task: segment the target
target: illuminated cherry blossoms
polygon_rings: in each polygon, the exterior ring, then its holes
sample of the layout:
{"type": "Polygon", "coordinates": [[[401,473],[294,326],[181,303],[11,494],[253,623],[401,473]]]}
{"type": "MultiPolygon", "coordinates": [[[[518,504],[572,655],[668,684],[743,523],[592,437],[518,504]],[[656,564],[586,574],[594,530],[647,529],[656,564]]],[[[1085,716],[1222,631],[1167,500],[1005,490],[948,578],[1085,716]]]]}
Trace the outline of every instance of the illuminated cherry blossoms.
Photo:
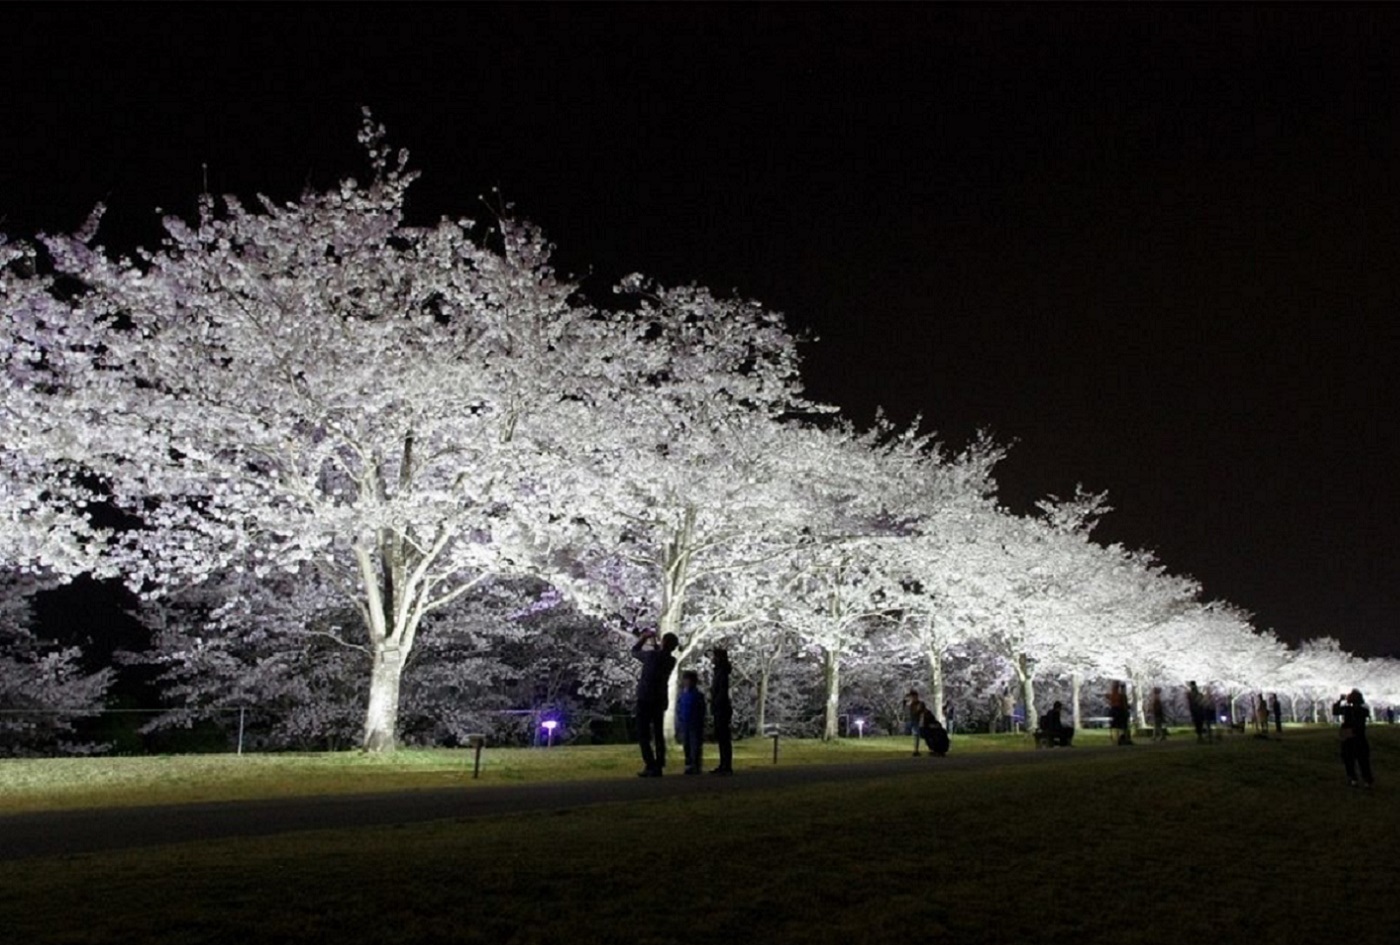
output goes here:
{"type": "MultiPolygon", "coordinates": [[[[415,176],[368,117],[361,132],[371,176],[289,202],[202,198],[196,220],[166,219],[162,246],[121,257],[98,243],[100,211],[80,234],[0,244],[0,300],[5,312],[0,554],[13,574],[119,576],[148,602],[166,667],[207,661],[210,640],[256,627],[260,642],[239,670],[245,690],[263,672],[264,693],[299,682],[317,699],[306,671],[290,672],[278,648],[320,639],[323,666],[347,654],[363,748],[392,750],[399,738],[405,667],[453,687],[427,635],[462,632],[462,612],[484,594],[529,587],[579,614],[579,626],[658,627],[681,635],[683,665],[722,640],[758,675],[764,652],[819,667],[823,735],[838,735],[843,672],[872,660],[904,659],[943,706],[948,658],[974,649],[996,662],[1033,714],[1037,679],[1127,679],[1135,692],[1192,678],[1231,693],[1268,689],[1306,706],[1360,684],[1375,701],[1400,701],[1400,674],[1392,661],[1354,659],[1325,641],[1291,650],[1145,553],[1093,541],[1102,495],[1046,502],[1037,516],[1015,516],[997,505],[994,470],[1004,451],[988,439],[954,452],[913,430],[857,430],[803,396],[796,341],[781,316],[753,302],[629,276],[602,305],[555,272],[543,234],[516,218],[409,223],[404,199],[415,176]]],[[[573,673],[604,695],[626,684],[606,663],[626,646],[618,633],[572,649],[573,673]]],[[[481,648],[506,650],[541,632],[537,622],[493,619],[476,641],[474,673],[495,680],[481,648]]]]}

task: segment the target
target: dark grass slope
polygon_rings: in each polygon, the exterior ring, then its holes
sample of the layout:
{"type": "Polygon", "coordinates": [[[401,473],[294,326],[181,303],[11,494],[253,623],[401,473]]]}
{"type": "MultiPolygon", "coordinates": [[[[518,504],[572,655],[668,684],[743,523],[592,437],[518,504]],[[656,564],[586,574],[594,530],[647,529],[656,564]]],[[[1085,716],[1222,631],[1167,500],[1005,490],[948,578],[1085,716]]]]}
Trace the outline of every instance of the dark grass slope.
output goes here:
{"type": "Polygon", "coordinates": [[[924,774],[723,794],[700,794],[493,818],[314,832],[0,864],[0,925],[6,941],[43,943],[426,942],[729,942],[1186,943],[1390,943],[1399,940],[1400,910],[1394,897],[1400,733],[1380,730],[1373,739],[1380,786],[1369,792],[1345,787],[1333,732],[1319,731],[1265,742],[1243,737],[1220,745],[1082,752],[1067,764],[931,768],[924,774]]]}

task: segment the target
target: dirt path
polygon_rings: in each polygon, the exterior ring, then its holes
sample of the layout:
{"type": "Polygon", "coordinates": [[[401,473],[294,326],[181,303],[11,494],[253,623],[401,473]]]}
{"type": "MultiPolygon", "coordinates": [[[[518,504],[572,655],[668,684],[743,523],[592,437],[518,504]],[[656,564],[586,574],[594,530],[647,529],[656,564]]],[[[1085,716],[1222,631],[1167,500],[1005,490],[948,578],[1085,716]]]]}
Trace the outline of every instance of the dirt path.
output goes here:
{"type": "Polygon", "coordinates": [[[853,781],[897,776],[936,777],[940,771],[1058,763],[1092,754],[1105,754],[1116,749],[1084,749],[952,755],[941,759],[926,756],[836,765],[751,767],[729,778],[669,776],[659,779],[622,778],[556,783],[438,789],[379,794],[307,797],[151,807],[27,813],[0,817],[0,861],[57,855],[70,855],[229,837],[249,837],[299,831],[486,817],[681,796],[743,792],[798,785],[853,781]]]}

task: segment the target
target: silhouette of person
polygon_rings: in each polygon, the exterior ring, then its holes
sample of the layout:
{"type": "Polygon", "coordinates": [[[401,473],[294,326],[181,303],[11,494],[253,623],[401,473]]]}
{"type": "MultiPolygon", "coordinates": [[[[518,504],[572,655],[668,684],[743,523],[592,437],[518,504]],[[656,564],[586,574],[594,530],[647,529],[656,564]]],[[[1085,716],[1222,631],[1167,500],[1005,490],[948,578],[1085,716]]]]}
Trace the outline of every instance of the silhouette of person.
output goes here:
{"type": "Polygon", "coordinates": [[[642,664],[636,695],[638,739],[645,768],[638,775],[642,777],[660,777],[665,766],[666,736],[664,729],[664,717],[668,699],[669,677],[677,662],[673,654],[680,642],[674,633],[665,633],[658,648],[656,641],[656,631],[650,629],[642,632],[630,651],[642,664]]]}
{"type": "Polygon", "coordinates": [[[931,755],[937,757],[942,757],[946,755],[950,747],[950,738],[947,731],[931,709],[921,703],[922,707],[919,722],[919,733],[926,744],[931,755]]]}
{"type": "Polygon", "coordinates": [[[1126,688],[1122,682],[1113,680],[1108,698],[1111,733],[1117,731],[1116,744],[1121,745],[1132,745],[1131,732],[1129,726],[1129,715],[1126,688]]]}
{"type": "Polygon", "coordinates": [[[1198,742],[1206,741],[1206,716],[1207,712],[1204,695],[1199,689],[1195,681],[1189,681],[1187,693],[1188,708],[1198,742]]]}
{"type": "Polygon", "coordinates": [[[1276,734],[1281,735],[1283,730],[1282,725],[1281,707],[1276,693],[1270,695],[1270,708],[1276,734]]]}
{"type": "Polygon", "coordinates": [[[1340,718],[1341,753],[1349,784],[1354,787],[1360,783],[1369,789],[1374,782],[1370,761],[1369,743],[1366,734],[1366,724],[1371,714],[1360,691],[1354,688],[1350,693],[1343,696],[1333,706],[1333,715],[1340,718]],[[1358,770],[1361,779],[1358,783],[1358,770]]]}
{"type": "Polygon", "coordinates": [[[726,648],[715,648],[712,652],[713,669],[710,704],[719,756],[718,766],[710,773],[721,775],[733,774],[732,761],[732,731],[733,709],[730,693],[730,677],[731,667],[726,648]]]}
{"type": "Polygon", "coordinates": [[[908,720],[908,730],[913,734],[913,753],[916,757],[920,755],[921,723],[924,706],[918,695],[917,691],[911,689],[904,699],[908,720]]]}
{"type": "Polygon", "coordinates": [[[1062,701],[1055,701],[1050,709],[1045,712],[1041,719],[1042,728],[1049,739],[1051,746],[1059,746],[1068,747],[1072,738],[1073,728],[1064,724],[1062,715],[1063,711],[1062,701]]]}

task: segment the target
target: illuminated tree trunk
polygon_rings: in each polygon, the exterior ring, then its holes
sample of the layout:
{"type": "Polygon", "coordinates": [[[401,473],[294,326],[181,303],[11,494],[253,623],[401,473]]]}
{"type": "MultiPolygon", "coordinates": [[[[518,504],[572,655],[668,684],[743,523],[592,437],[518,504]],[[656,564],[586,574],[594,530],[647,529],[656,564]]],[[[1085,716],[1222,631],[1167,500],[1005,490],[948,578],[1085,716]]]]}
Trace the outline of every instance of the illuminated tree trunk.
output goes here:
{"type": "Polygon", "coordinates": [[[400,647],[385,645],[375,650],[371,674],[369,699],[362,742],[363,751],[393,752],[397,745],[396,730],[401,679],[406,660],[400,647]]]}
{"type": "Polygon", "coordinates": [[[840,673],[839,654],[835,649],[823,649],[823,671],[826,695],[825,721],[821,740],[830,741],[838,737],[839,725],[840,673]]]}
{"type": "Polygon", "coordinates": [[[1139,730],[1149,728],[1146,715],[1144,700],[1144,688],[1140,676],[1132,675],[1129,681],[1132,688],[1132,701],[1136,720],[1135,727],[1139,730]]]}
{"type": "MultiPolygon", "coordinates": [[[[357,546],[353,549],[359,568],[364,598],[359,602],[372,654],[370,689],[361,746],[364,751],[391,752],[397,748],[397,725],[401,679],[425,610],[423,578],[429,564],[441,549],[441,540],[425,552],[412,549],[402,535],[386,531],[375,547],[357,546]]],[[[411,441],[410,437],[405,449],[405,464],[410,459],[411,441]]],[[[465,593],[471,583],[461,586],[456,593],[465,593]]]]}
{"type": "Polygon", "coordinates": [[[929,647],[926,652],[930,669],[930,697],[932,704],[932,711],[941,724],[946,726],[947,722],[944,711],[945,697],[945,682],[940,653],[935,647],[929,647]]]}
{"type": "Polygon", "coordinates": [[[1018,680],[1025,709],[1025,724],[1027,731],[1033,731],[1038,725],[1038,714],[1034,702],[1035,697],[1033,675],[1028,658],[1024,653],[1019,653],[1013,661],[1013,667],[1018,680]]]}
{"type": "Polygon", "coordinates": [[[1082,729],[1081,708],[1081,698],[1082,680],[1079,674],[1075,673],[1071,678],[1072,725],[1077,730],[1082,729]]]}
{"type": "MultiPolygon", "coordinates": [[[[658,633],[663,639],[666,633],[673,633],[680,639],[689,580],[696,511],[693,506],[687,506],[675,531],[665,546],[661,563],[661,601],[658,633]]],[[[663,725],[667,737],[675,741],[675,722],[680,660],[678,660],[669,677],[667,688],[667,705],[663,725]]]]}

